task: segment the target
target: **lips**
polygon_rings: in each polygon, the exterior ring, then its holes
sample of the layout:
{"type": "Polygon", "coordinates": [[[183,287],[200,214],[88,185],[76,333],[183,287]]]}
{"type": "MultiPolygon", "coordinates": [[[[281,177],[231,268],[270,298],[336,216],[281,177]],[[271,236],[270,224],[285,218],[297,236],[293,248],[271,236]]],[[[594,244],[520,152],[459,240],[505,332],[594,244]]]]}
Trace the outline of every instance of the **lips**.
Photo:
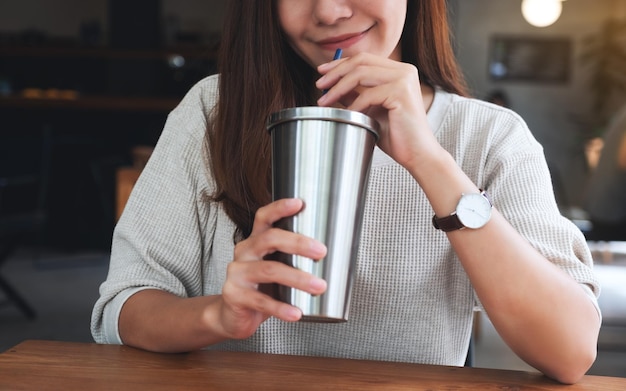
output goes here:
{"type": "Polygon", "coordinates": [[[351,34],[347,34],[330,38],[324,40],[318,41],[318,44],[323,45],[330,45],[346,41],[360,36],[364,34],[364,31],[363,33],[351,34]]]}
{"type": "Polygon", "coordinates": [[[345,49],[353,45],[366,35],[366,34],[371,28],[371,27],[366,30],[359,33],[353,33],[340,35],[324,39],[316,42],[316,43],[325,49],[330,50],[334,50],[340,48],[345,49]]]}

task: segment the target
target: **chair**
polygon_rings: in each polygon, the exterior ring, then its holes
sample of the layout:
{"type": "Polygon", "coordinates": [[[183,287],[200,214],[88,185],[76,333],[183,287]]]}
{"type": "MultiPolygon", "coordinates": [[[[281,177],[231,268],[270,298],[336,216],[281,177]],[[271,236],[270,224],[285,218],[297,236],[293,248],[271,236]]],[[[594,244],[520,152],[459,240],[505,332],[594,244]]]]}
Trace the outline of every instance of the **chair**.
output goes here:
{"type": "Polygon", "coordinates": [[[116,222],[120,218],[132,191],[133,188],[141,173],[141,169],[133,167],[121,167],[117,169],[116,176],[116,222]]]}
{"type": "MultiPolygon", "coordinates": [[[[4,135],[0,143],[0,268],[4,264],[20,245],[27,243],[40,244],[46,217],[45,203],[49,177],[52,143],[50,129],[44,129],[36,134],[24,135],[4,135]]],[[[11,284],[7,279],[0,274],[0,288],[10,303],[14,304],[27,317],[31,319],[36,316],[36,312],[11,284]]]]}
{"type": "Polygon", "coordinates": [[[135,146],[131,151],[133,163],[132,167],[119,167],[116,172],[116,222],[120,218],[134,186],[138,179],[143,169],[149,160],[154,149],[152,146],[143,146],[135,146]]]}

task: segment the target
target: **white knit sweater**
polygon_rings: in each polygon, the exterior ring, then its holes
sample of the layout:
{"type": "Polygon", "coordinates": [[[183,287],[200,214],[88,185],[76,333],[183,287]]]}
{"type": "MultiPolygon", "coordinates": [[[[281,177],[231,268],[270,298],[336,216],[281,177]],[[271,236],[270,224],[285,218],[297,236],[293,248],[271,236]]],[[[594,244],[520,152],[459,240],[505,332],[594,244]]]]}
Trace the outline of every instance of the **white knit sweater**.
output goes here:
{"type": "MultiPolygon", "coordinates": [[[[468,278],[443,232],[435,230],[431,224],[433,211],[420,187],[404,169],[377,148],[372,165],[349,322],[340,324],[288,323],[272,318],[266,321],[253,336],[245,340],[228,341],[213,348],[222,349],[455,365],[463,365],[471,334],[473,311],[478,303],[468,278]]],[[[208,117],[216,101],[218,76],[210,76],[196,85],[170,115],[154,153],[136,185],[114,233],[109,275],[100,288],[100,297],[94,308],[91,327],[94,338],[99,343],[122,343],[118,331],[118,316],[126,299],[141,289],[158,288],[183,297],[219,294],[224,282],[227,264],[232,261],[234,225],[219,205],[205,201],[215,186],[202,153],[208,117]]],[[[480,101],[464,98],[438,90],[428,114],[429,122],[439,141],[478,187],[488,189],[495,206],[532,245],[581,284],[595,303],[599,288],[591,269],[591,256],[583,236],[576,227],[560,215],[553,194],[549,174],[542,150],[521,118],[509,110],[480,101]]]]}

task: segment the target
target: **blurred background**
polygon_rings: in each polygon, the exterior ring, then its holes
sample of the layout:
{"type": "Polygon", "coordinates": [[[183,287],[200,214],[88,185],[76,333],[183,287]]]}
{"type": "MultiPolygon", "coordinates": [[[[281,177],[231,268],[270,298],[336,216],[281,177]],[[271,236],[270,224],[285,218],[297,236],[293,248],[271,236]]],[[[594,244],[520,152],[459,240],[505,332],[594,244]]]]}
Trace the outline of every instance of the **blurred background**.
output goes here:
{"type": "MultiPolygon", "coordinates": [[[[89,316],[100,282],[105,279],[112,231],[132,187],[159,136],[167,116],[191,85],[214,72],[225,2],[216,0],[3,0],[0,6],[0,247],[0,300],[6,299],[0,310],[0,351],[28,338],[90,341],[89,316]]],[[[626,0],[448,0],[456,53],[475,97],[507,106],[521,115],[544,148],[561,212],[576,223],[588,238],[603,285],[602,307],[605,313],[599,359],[593,373],[626,376],[626,237],[617,230],[594,230],[594,217],[588,207],[592,178],[603,172],[598,160],[614,141],[605,142],[612,121],[626,102],[626,0]]],[[[477,317],[475,364],[479,366],[525,368],[498,339],[484,315],[477,317]]],[[[619,204],[626,205],[625,174],[610,180],[619,204]]]]}

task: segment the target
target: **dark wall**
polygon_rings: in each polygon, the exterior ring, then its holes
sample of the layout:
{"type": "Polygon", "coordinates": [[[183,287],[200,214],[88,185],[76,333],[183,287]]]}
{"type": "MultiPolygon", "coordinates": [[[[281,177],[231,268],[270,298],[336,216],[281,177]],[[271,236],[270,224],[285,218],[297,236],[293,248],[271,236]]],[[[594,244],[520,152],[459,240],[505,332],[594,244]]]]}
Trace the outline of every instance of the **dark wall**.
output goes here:
{"type": "MultiPolygon", "coordinates": [[[[60,37],[51,29],[24,23],[24,30],[4,31],[0,28],[0,78],[10,85],[0,95],[0,142],[17,137],[36,139],[45,131],[50,133],[52,142],[45,204],[48,215],[42,242],[46,246],[67,249],[109,249],[115,214],[115,172],[118,167],[132,165],[131,150],[136,145],[154,145],[158,139],[169,111],[191,86],[200,79],[214,72],[212,51],[200,42],[186,43],[185,66],[173,66],[169,59],[174,52],[164,46],[162,36],[162,2],[155,0],[108,0],[106,4],[108,18],[104,26],[92,21],[86,25],[93,30],[77,30],[75,35],[60,37]],[[71,99],[57,97],[58,90],[74,94],[71,99]],[[119,100],[130,101],[128,107],[118,104],[119,100]]],[[[32,161],[37,159],[40,149],[34,145],[28,152],[32,161]]],[[[12,8],[0,3],[1,21],[12,8]]],[[[70,13],[73,7],[65,7],[70,13]]]]}

